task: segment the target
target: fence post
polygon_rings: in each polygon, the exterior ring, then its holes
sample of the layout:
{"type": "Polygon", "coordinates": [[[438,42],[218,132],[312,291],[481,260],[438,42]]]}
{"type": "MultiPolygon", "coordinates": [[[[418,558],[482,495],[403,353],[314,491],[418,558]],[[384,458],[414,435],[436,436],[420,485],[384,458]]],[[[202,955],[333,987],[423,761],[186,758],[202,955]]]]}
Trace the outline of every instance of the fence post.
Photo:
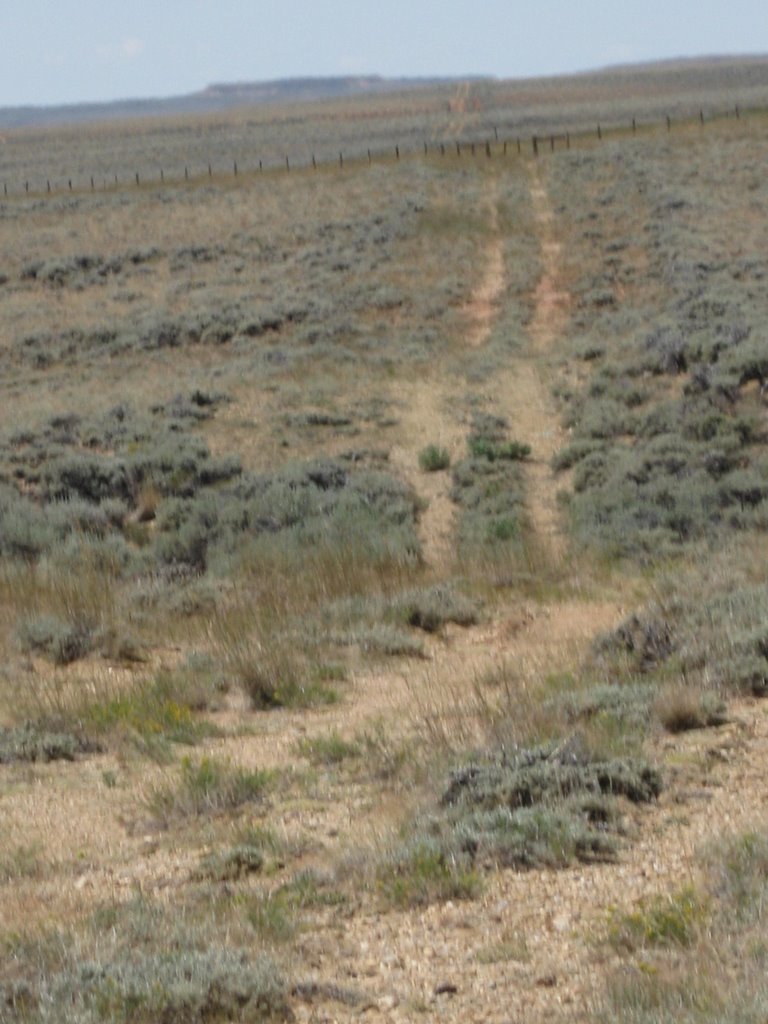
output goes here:
{"type": "Polygon", "coordinates": [[[372,162],[372,159],[370,147],[367,151],[369,166],[372,162]]]}
{"type": "Polygon", "coordinates": [[[486,156],[490,159],[492,155],[490,142],[486,140],[485,148],[486,152],[486,156]]]}
{"type": "Polygon", "coordinates": [[[25,191],[28,195],[29,191],[29,185],[28,181],[25,181],[25,191]]]}
{"type": "Polygon", "coordinates": [[[551,134],[550,139],[550,146],[551,152],[554,152],[555,148],[555,136],[551,134]]]}
{"type": "Polygon", "coordinates": [[[209,179],[212,178],[212,168],[210,162],[208,165],[208,173],[209,179]]]}
{"type": "Polygon", "coordinates": [[[536,158],[538,155],[538,140],[535,134],[532,138],[532,144],[533,154],[536,158]]]}
{"type": "Polygon", "coordinates": [[[517,153],[521,155],[521,141],[520,137],[517,137],[516,141],[517,145],[517,153]]]}
{"type": "Polygon", "coordinates": [[[287,154],[285,157],[286,172],[290,172],[290,167],[289,158],[287,154]]]}
{"type": "Polygon", "coordinates": [[[399,145],[396,145],[395,147],[396,159],[399,160],[400,158],[400,154],[399,145]]]}
{"type": "Polygon", "coordinates": [[[47,192],[50,193],[51,191],[51,187],[50,182],[51,181],[47,180],[47,192]]]}
{"type": "Polygon", "coordinates": [[[234,173],[234,177],[237,178],[238,176],[238,167],[237,162],[235,159],[233,167],[234,173]]]}
{"type": "Polygon", "coordinates": [[[262,172],[263,170],[263,163],[261,159],[259,161],[259,171],[262,172]]]}
{"type": "Polygon", "coordinates": [[[94,185],[94,178],[95,177],[91,176],[90,181],[91,186],[91,190],[93,191],[95,186],[94,185]]]}
{"type": "Polygon", "coordinates": [[[424,143],[424,155],[427,156],[428,154],[428,145],[426,141],[424,143]]]}
{"type": "Polygon", "coordinates": [[[139,172],[136,172],[135,177],[136,184],[138,187],[140,183],[140,179],[139,172]]]}
{"type": "Polygon", "coordinates": [[[735,115],[736,119],[740,119],[740,112],[738,104],[735,107],[735,115]]]}
{"type": "Polygon", "coordinates": [[[185,165],[184,172],[185,181],[188,181],[189,179],[188,167],[186,166],[185,165]]]}
{"type": "Polygon", "coordinates": [[[339,154],[339,162],[340,168],[343,168],[343,155],[341,151],[339,154]]]}
{"type": "Polygon", "coordinates": [[[505,140],[503,144],[503,155],[506,156],[507,154],[507,141],[505,140]]]}
{"type": "Polygon", "coordinates": [[[164,183],[164,172],[162,168],[161,167],[160,175],[160,179],[161,183],[164,183]]]}
{"type": "Polygon", "coordinates": [[[460,144],[457,140],[456,145],[457,156],[461,157],[461,149],[460,144]]]}
{"type": "Polygon", "coordinates": [[[597,136],[598,140],[602,140],[602,133],[600,124],[598,122],[597,129],[597,136]]]}
{"type": "Polygon", "coordinates": [[[671,119],[669,115],[666,115],[666,119],[667,131],[669,132],[671,129],[671,119]]]}
{"type": "Polygon", "coordinates": [[[441,156],[445,156],[445,147],[444,143],[440,143],[440,150],[441,156]]]}
{"type": "Polygon", "coordinates": [[[4,194],[6,197],[8,193],[7,184],[8,183],[4,183],[4,194]]]}
{"type": "Polygon", "coordinates": [[[312,163],[313,169],[316,169],[317,167],[315,154],[313,152],[312,157],[312,163]]]}
{"type": "Polygon", "coordinates": [[[570,134],[568,131],[566,134],[566,148],[568,149],[572,148],[570,146],[570,134]]]}
{"type": "Polygon", "coordinates": [[[68,183],[69,190],[71,193],[72,189],[72,180],[70,179],[69,178],[68,183]]]}
{"type": "Polygon", "coordinates": [[[475,156],[476,152],[475,142],[471,142],[471,152],[472,156],[475,156]]]}
{"type": "Polygon", "coordinates": [[[632,132],[634,136],[636,133],[636,119],[634,116],[632,119],[632,132]]]}
{"type": "Polygon", "coordinates": [[[704,123],[704,117],[703,110],[700,110],[700,123],[703,127],[704,123]]]}

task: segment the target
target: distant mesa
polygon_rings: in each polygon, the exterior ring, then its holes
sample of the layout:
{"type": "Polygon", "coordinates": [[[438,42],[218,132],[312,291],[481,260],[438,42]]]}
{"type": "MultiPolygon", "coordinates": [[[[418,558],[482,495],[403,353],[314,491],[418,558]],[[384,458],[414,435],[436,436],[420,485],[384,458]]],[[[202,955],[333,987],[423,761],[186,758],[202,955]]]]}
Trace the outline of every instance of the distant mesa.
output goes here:
{"type": "Polygon", "coordinates": [[[52,126],[73,123],[161,116],[214,113],[245,106],[273,105],[308,102],[339,98],[381,94],[453,84],[465,81],[491,81],[480,76],[406,78],[389,78],[373,76],[307,77],[258,82],[215,83],[198,92],[183,96],[151,99],[131,99],[101,103],[89,103],[54,106],[32,106],[0,108],[0,129],[52,126]]]}
{"type": "Polygon", "coordinates": [[[0,108],[0,132],[14,128],[40,127],[124,119],[219,113],[243,107],[274,106],[353,98],[446,87],[453,91],[449,102],[452,113],[461,114],[480,108],[483,98],[469,95],[468,84],[484,83],[504,97],[503,102],[512,103],[533,87],[558,85],[560,95],[564,89],[598,89],[613,94],[617,86],[640,83],[657,96],[665,92],[679,96],[681,89],[688,92],[697,102],[713,88],[717,94],[725,84],[743,94],[745,104],[768,86],[768,58],[764,55],[683,58],[632,65],[617,65],[575,74],[526,79],[499,79],[492,76],[406,77],[391,78],[375,75],[324,77],[299,77],[269,81],[251,81],[214,83],[195,93],[173,97],[39,107],[32,106],[0,108]]]}

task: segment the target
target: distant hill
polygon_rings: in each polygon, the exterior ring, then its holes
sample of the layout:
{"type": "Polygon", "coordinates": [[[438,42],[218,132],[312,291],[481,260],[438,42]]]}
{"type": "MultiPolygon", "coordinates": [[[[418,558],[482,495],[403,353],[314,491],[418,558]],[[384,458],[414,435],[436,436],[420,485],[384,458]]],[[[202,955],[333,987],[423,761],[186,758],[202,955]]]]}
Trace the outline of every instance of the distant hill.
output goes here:
{"type": "Polygon", "coordinates": [[[485,81],[482,76],[415,78],[386,78],[378,76],[348,76],[344,77],[297,78],[260,82],[215,83],[198,92],[182,96],[150,99],[131,99],[102,103],[90,103],[55,106],[28,106],[0,108],[0,129],[18,128],[144,117],[213,113],[241,107],[298,103],[432,88],[462,81],[485,81]]]}
{"type": "Polygon", "coordinates": [[[543,87],[559,105],[585,92],[614,98],[617,85],[624,91],[652,91],[658,95],[666,91],[677,96],[682,92],[697,96],[742,92],[743,103],[762,103],[768,86],[768,55],[714,56],[683,58],[638,64],[617,65],[561,76],[544,76],[534,79],[498,79],[491,76],[410,77],[388,78],[377,76],[306,77],[257,82],[214,83],[200,91],[183,96],[57,106],[32,106],[0,108],[0,131],[15,128],[52,126],[124,119],[217,113],[244,107],[275,106],[418,91],[455,86],[461,83],[485,84],[489,91],[505,102],[543,87]]]}

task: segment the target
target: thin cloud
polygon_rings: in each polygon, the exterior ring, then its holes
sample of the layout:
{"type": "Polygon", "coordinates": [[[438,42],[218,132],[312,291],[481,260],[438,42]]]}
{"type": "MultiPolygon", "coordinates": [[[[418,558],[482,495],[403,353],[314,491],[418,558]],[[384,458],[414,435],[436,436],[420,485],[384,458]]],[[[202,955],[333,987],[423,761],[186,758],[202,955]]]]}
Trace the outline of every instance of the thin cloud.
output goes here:
{"type": "Polygon", "coordinates": [[[44,55],[42,63],[46,68],[63,69],[69,62],[69,55],[64,51],[59,51],[57,52],[50,52],[44,55]]]}
{"type": "Polygon", "coordinates": [[[343,54],[339,61],[339,68],[341,72],[346,75],[361,75],[366,73],[370,73],[370,67],[367,62],[365,57],[361,55],[343,54]]]}
{"type": "Polygon", "coordinates": [[[112,42],[108,45],[103,45],[96,48],[95,53],[96,60],[102,65],[114,66],[120,64],[126,64],[134,61],[141,55],[145,48],[144,40],[134,36],[127,36],[118,42],[112,42]]]}
{"type": "Polygon", "coordinates": [[[132,60],[138,57],[144,49],[144,41],[137,37],[130,36],[123,39],[120,48],[121,53],[124,58],[128,60],[132,60]]]}

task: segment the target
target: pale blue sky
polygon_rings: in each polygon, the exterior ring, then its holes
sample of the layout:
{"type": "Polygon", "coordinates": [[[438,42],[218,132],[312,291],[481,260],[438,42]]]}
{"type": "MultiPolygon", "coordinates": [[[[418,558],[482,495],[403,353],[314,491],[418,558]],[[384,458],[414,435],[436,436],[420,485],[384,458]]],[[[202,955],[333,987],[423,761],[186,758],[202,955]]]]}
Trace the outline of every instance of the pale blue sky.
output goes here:
{"type": "Polygon", "coordinates": [[[391,76],[485,74],[512,78],[580,70],[616,63],[678,56],[768,52],[768,2],[764,0],[464,0],[108,0],[3,0],[5,12],[0,29],[0,106],[65,103],[181,94],[196,91],[215,81],[257,80],[304,75],[375,73],[391,76]]]}

